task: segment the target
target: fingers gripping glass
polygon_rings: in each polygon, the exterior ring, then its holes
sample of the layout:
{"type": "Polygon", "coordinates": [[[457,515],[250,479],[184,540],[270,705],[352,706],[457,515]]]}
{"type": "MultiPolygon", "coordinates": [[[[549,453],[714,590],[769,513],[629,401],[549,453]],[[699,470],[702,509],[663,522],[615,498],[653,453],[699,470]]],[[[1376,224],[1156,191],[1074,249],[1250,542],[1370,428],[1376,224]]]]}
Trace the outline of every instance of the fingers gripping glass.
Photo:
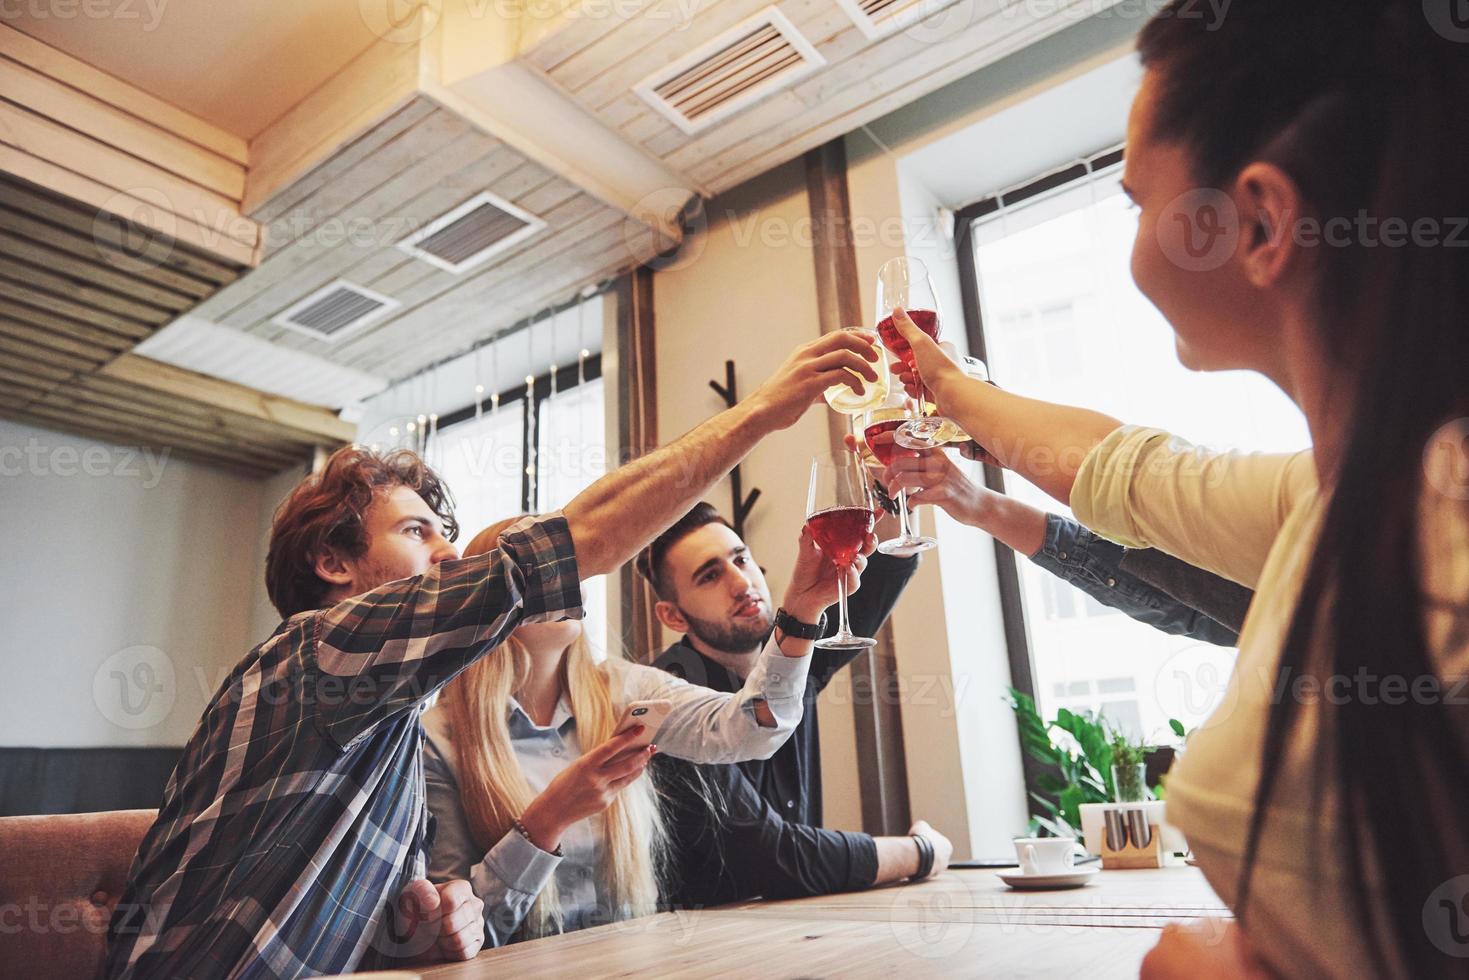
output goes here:
{"type": "Polygon", "coordinates": [[[917,381],[919,397],[911,420],[899,428],[897,438],[899,445],[918,449],[934,448],[948,442],[957,426],[950,420],[935,413],[932,398],[923,382],[911,347],[903,338],[893,320],[893,310],[901,306],[916,326],[937,342],[940,335],[941,311],[929,272],[921,260],[898,256],[881,266],[878,276],[876,308],[880,317],[877,328],[883,343],[892,354],[900,359],[917,381]]]}
{"type": "Polygon", "coordinates": [[[847,604],[846,573],[855,560],[875,522],[875,512],[863,465],[856,453],[840,452],[816,457],[812,462],[809,482],[806,523],[814,541],[836,568],[839,600],[839,626],[836,633],[815,643],[816,647],[850,649],[876,646],[874,639],[856,636],[850,629],[847,604]]]}
{"type": "MultiPolygon", "coordinates": [[[[880,405],[867,413],[863,419],[863,441],[875,459],[885,467],[891,465],[897,446],[895,441],[896,431],[908,422],[907,400],[899,391],[893,391],[880,405]]],[[[916,535],[910,527],[905,488],[897,493],[897,499],[900,532],[898,537],[879,543],[878,551],[903,558],[937,547],[937,542],[933,538],[916,535]]]]}

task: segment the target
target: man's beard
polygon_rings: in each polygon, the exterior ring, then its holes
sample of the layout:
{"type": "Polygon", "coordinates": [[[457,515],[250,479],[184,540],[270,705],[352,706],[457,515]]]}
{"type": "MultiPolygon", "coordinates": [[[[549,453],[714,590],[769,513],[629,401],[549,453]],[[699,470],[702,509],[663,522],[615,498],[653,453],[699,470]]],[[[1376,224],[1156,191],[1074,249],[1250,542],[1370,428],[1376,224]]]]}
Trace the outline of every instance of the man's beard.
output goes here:
{"type": "Polygon", "coordinates": [[[772,618],[763,612],[746,624],[736,624],[698,619],[680,610],[688,624],[688,632],[708,646],[727,653],[744,653],[756,650],[762,645],[772,626],[772,618]]]}

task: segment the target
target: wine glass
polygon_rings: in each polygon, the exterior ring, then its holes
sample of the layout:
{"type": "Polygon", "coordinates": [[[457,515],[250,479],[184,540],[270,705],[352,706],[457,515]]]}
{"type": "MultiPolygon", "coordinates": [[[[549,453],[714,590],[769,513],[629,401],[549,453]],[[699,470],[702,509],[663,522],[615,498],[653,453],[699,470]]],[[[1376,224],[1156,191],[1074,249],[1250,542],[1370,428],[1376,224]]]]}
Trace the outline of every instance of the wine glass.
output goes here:
{"type": "Polygon", "coordinates": [[[839,594],[839,627],[836,633],[815,643],[816,647],[851,649],[875,646],[875,640],[857,636],[850,631],[847,608],[846,571],[852,564],[874,526],[876,517],[864,467],[856,453],[843,451],[814,457],[811,467],[808,494],[806,525],[816,543],[836,568],[839,594]]]}
{"type": "MultiPolygon", "coordinates": [[[[863,441],[876,460],[884,466],[890,465],[896,448],[895,432],[909,420],[908,401],[900,392],[895,391],[880,405],[867,412],[863,420],[863,441]]],[[[903,558],[937,547],[937,542],[933,538],[917,535],[910,529],[905,490],[900,490],[896,498],[898,506],[900,529],[899,537],[878,543],[878,551],[903,558]]]]}
{"type": "Polygon", "coordinates": [[[845,383],[839,383],[826,389],[823,394],[828,406],[837,412],[853,417],[859,416],[884,400],[888,393],[890,373],[887,366],[886,353],[881,346],[875,346],[880,358],[873,366],[878,376],[877,382],[868,381],[849,368],[845,370],[861,380],[864,390],[860,395],[845,383]]]}
{"type": "Polygon", "coordinates": [[[880,317],[877,328],[884,345],[901,360],[918,381],[919,395],[916,415],[898,430],[896,438],[900,445],[917,449],[937,448],[954,436],[958,427],[950,419],[929,413],[932,409],[932,400],[918,372],[914,354],[894,323],[893,310],[901,306],[916,326],[937,342],[940,332],[940,307],[927,266],[919,259],[899,257],[888,261],[879,269],[876,308],[880,317]]]}

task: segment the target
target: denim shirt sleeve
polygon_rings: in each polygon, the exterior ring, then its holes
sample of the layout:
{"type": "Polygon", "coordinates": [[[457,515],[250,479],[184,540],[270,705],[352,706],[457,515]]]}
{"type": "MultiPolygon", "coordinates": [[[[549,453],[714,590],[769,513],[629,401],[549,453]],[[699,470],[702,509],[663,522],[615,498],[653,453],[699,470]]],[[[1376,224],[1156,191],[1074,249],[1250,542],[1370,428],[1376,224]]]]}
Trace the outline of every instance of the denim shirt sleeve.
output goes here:
{"type": "Polygon", "coordinates": [[[1168,634],[1186,636],[1216,645],[1233,646],[1238,638],[1234,631],[1120,568],[1126,549],[1097,535],[1077,522],[1054,514],[1048,514],[1043,547],[1031,559],[1035,564],[1080,589],[1106,606],[1117,609],[1134,619],[1168,634]]]}

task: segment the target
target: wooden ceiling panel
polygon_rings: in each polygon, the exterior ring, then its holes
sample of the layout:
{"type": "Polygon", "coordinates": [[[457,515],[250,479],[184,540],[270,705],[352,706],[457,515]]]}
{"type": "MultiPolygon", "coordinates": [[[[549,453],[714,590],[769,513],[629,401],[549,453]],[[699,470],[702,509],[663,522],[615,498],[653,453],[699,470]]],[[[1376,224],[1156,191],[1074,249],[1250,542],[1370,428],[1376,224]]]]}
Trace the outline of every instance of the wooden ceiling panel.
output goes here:
{"type": "Polygon", "coordinates": [[[236,280],[241,272],[174,242],[143,235],[43,189],[0,175],[0,415],[48,427],[114,441],[167,448],[178,455],[250,473],[267,474],[309,458],[317,446],[335,446],[352,439],[354,429],[329,412],[198,375],[128,353],[134,345],[214,291],[236,280]]]}

